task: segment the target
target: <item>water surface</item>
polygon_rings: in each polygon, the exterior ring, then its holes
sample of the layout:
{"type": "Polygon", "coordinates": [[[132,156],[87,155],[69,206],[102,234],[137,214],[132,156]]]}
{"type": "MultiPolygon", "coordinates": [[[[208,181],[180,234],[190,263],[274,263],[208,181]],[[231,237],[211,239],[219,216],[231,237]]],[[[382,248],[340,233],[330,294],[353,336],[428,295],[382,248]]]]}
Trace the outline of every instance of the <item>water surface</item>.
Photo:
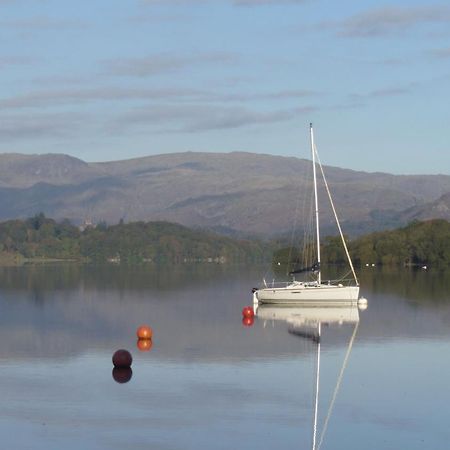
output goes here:
{"type": "MultiPolygon", "coordinates": [[[[311,448],[317,341],[291,333],[288,322],[256,319],[251,327],[242,325],[241,309],[251,302],[250,288],[258,283],[263,270],[212,265],[186,268],[43,266],[0,269],[0,394],[2,401],[0,424],[4,449],[111,449],[115,448],[190,449],[252,449],[311,448]],[[129,349],[133,355],[132,378],[126,383],[117,383],[112,376],[111,355],[119,348],[129,349]],[[151,351],[139,352],[135,331],[142,322],[152,326],[154,334],[151,351]]],[[[349,325],[323,327],[321,343],[321,366],[318,431],[322,430],[328,413],[329,421],[320,449],[447,449],[450,435],[447,423],[450,416],[450,359],[450,275],[442,272],[382,272],[371,268],[361,271],[362,294],[370,300],[368,309],[359,313],[360,319],[352,348],[332,410],[328,411],[355,326],[349,325]]]]}

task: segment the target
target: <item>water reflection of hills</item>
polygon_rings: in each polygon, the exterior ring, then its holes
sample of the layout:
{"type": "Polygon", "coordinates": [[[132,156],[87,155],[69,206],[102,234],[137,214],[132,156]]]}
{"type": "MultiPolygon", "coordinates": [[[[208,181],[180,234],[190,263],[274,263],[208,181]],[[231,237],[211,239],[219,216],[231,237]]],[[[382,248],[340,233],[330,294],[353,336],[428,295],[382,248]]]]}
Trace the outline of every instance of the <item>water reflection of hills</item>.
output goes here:
{"type": "Polygon", "coordinates": [[[373,268],[369,267],[361,270],[359,274],[360,283],[364,291],[373,294],[387,294],[395,296],[422,304],[440,304],[450,302],[450,271],[428,270],[423,270],[419,268],[410,268],[398,269],[385,267],[381,268],[373,268]]]}
{"type": "Polygon", "coordinates": [[[210,280],[219,280],[223,278],[229,278],[231,274],[241,272],[242,268],[238,266],[228,266],[212,263],[210,264],[201,264],[166,266],[144,265],[131,266],[110,264],[93,266],[89,265],[66,264],[52,265],[29,265],[22,267],[0,267],[0,287],[4,290],[23,290],[36,293],[37,297],[42,292],[77,288],[82,284],[86,289],[107,290],[129,290],[133,291],[146,290],[152,290],[165,291],[176,290],[186,286],[204,283],[205,279],[210,280]]]}
{"type": "MultiPolygon", "coordinates": [[[[309,353],[311,349],[297,337],[289,334],[286,324],[256,321],[252,328],[243,327],[241,321],[241,308],[251,302],[250,289],[260,277],[261,272],[213,265],[190,268],[163,268],[153,271],[147,267],[129,267],[48,266],[0,269],[0,358],[64,358],[95,352],[111,352],[120,347],[128,348],[137,353],[135,331],[140,323],[149,323],[154,329],[154,345],[151,352],[151,358],[178,359],[189,361],[251,360],[255,358],[290,358],[309,353]]],[[[431,273],[414,273],[407,271],[399,274],[362,271],[361,276],[364,295],[369,299],[369,309],[361,314],[361,321],[357,340],[367,342],[423,337],[450,336],[450,309],[446,306],[448,277],[439,277],[431,273]]],[[[326,338],[331,346],[343,346],[348,336],[329,330],[326,338]]]]}
{"type": "MultiPolygon", "coordinates": [[[[47,292],[60,290],[77,289],[81,286],[85,289],[123,291],[141,291],[145,290],[167,292],[213,283],[218,283],[241,276],[243,271],[257,282],[262,271],[255,269],[251,270],[245,267],[214,264],[203,264],[164,266],[145,265],[137,266],[111,265],[98,266],[67,264],[63,265],[33,265],[22,267],[0,267],[0,289],[8,291],[25,291],[38,299],[47,292]]],[[[359,271],[360,282],[364,294],[387,294],[422,303],[438,304],[450,301],[450,271],[410,269],[375,268],[369,267],[359,271]]]]}

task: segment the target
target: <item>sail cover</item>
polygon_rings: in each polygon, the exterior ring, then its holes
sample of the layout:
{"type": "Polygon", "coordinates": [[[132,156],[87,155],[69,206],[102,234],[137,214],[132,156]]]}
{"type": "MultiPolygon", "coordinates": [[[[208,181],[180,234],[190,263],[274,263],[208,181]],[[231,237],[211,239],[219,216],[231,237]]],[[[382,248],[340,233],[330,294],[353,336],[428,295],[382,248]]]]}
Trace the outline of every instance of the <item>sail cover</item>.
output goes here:
{"type": "Polygon", "coordinates": [[[319,271],[320,269],[320,264],[319,262],[315,262],[315,263],[308,267],[306,267],[294,270],[288,273],[291,275],[297,274],[299,273],[312,272],[314,273],[319,271]]]}

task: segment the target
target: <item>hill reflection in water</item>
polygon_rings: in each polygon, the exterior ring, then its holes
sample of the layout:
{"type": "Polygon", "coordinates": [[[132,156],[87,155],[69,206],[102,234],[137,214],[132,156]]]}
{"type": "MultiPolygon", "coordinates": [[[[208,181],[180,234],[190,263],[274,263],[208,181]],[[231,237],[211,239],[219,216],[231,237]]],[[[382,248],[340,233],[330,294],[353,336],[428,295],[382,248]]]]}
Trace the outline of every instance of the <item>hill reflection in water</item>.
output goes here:
{"type": "MultiPolygon", "coordinates": [[[[288,447],[310,448],[314,357],[318,343],[291,332],[292,323],[260,315],[249,328],[242,325],[242,307],[251,304],[251,288],[259,283],[263,270],[258,268],[230,267],[212,264],[186,267],[62,266],[36,266],[0,269],[0,370],[2,374],[0,393],[4,401],[0,422],[6,448],[62,448],[108,449],[113,448],[207,449],[211,448],[274,449],[288,447]],[[132,379],[120,385],[111,378],[113,351],[124,347],[133,353],[132,379]],[[147,352],[136,347],[136,328],[144,322],[153,328],[153,342],[147,352]]],[[[429,271],[385,271],[369,268],[360,271],[362,294],[369,300],[368,310],[359,312],[359,326],[322,449],[397,448],[422,449],[426,440],[427,448],[444,449],[450,437],[446,426],[450,411],[447,381],[450,365],[443,356],[450,351],[449,277],[446,273],[429,271]]],[[[324,326],[322,330],[321,411],[326,410],[354,327],[342,320],[342,326],[324,326]]]]}
{"type": "MultiPolygon", "coordinates": [[[[114,343],[127,342],[141,322],[152,323],[161,352],[156,352],[160,358],[195,358],[204,359],[249,358],[295,354],[299,351],[295,342],[275,339],[273,333],[283,333],[280,323],[270,335],[260,326],[254,326],[251,333],[243,328],[240,321],[240,312],[243,306],[251,303],[250,288],[258,282],[258,270],[245,270],[241,267],[228,268],[218,265],[182,267],[136,267],[59,265],[0,269],[0,304],[2,309],[0,335],[0,355],[11,357],[45,357],[74,355],[91,348],[107,348],[114,343]],[[244,333],[248,335],[244,341],[234,339],[244,333]]],[[[362,294],[369,298],[369,311],[362,315],[363,325],[359,333],[359,340],[415,336],[419,333],[428,336],[447,334],[450,327],[449,299],[450,293],[450,278],[439,272],[402,271],[398,272],[374,270],[361,271],[362,294]]]]}

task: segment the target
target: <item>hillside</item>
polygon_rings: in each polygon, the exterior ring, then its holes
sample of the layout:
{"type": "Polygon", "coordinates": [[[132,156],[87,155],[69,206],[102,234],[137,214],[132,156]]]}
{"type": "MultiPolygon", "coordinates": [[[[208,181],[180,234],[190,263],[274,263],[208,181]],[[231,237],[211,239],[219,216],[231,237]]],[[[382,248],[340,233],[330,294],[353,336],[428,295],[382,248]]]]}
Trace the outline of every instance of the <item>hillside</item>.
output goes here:
{"type": "Polygon", "coordinates": [[[87,227],[83,231],[66,221],[57,222],[40,214],[25,220],[12,220],[0,223],[0,264],[10,265],[22,262],[57,260],[65,260],[103,263],[107,262],[116,263],[192,263],[201,262],[218,263],[261,262],[266,256],[267,246],[254,241],[238,240],[203,231],[193,230],[180,225],[166,222],[145,222],[121,223],[109,226],[100,223],[97,227],[87,227]]]}
{"type": "MultiPolygon", "coordinates": [[[[310,162],[300,159],[248,153],[200,153],[186,152],[104,163],[88,163],[69,156],[56,154],[36,155],[0,154],[0,220],[29,217],[41,211],[56,219],[68,218],[74,223],[80,223],[88,218],[95,222],[117,223],[122,219],[126,222],[141,220],[148,221],[162,220],[175,222],[188,226],[208,228],[224,233],[239,235],[256,234],[267,236],[290,232],[292,225],[293,209],[304,200],[306,175],[310,172],[310,162]]],[[[442,210],[430,206],[441,197],[450,192],[450,176],[440,175],[399,176],[382,173],[369,173],[331,167],[324,167],[346,233],[353,235],[403,224],[410,218],[429,207],[433,217],[441,217],[442,210]]],[[[331,213],[323,211],[322,223],[331,225],[331,213]]]]}
{"type": "Polygon", "coordinates": [[[400,213],[399,218],[402,222],[406,222],[414,220],[429,220],[435,218],[441,218],[450,221],[450,193],[446,193],[434,201],[423,204],[406,210],[400,213]]]}
{"type": "MultiPolygon", "coordinates": [[[[372,233],[356,239],[350,243],[350,250],[355,264],[361,266],[372,262],[378,265],[398,265],[427,266],[446,268],[450,265],[450,222],[440,219],[420,222],[412,222],[405,227],[387,231],[372,233]]],[[[345,254],[330,250],[335,248],[332,241],[324,249],[325,260],[335,263],[345,261],[345,254]]]]}

